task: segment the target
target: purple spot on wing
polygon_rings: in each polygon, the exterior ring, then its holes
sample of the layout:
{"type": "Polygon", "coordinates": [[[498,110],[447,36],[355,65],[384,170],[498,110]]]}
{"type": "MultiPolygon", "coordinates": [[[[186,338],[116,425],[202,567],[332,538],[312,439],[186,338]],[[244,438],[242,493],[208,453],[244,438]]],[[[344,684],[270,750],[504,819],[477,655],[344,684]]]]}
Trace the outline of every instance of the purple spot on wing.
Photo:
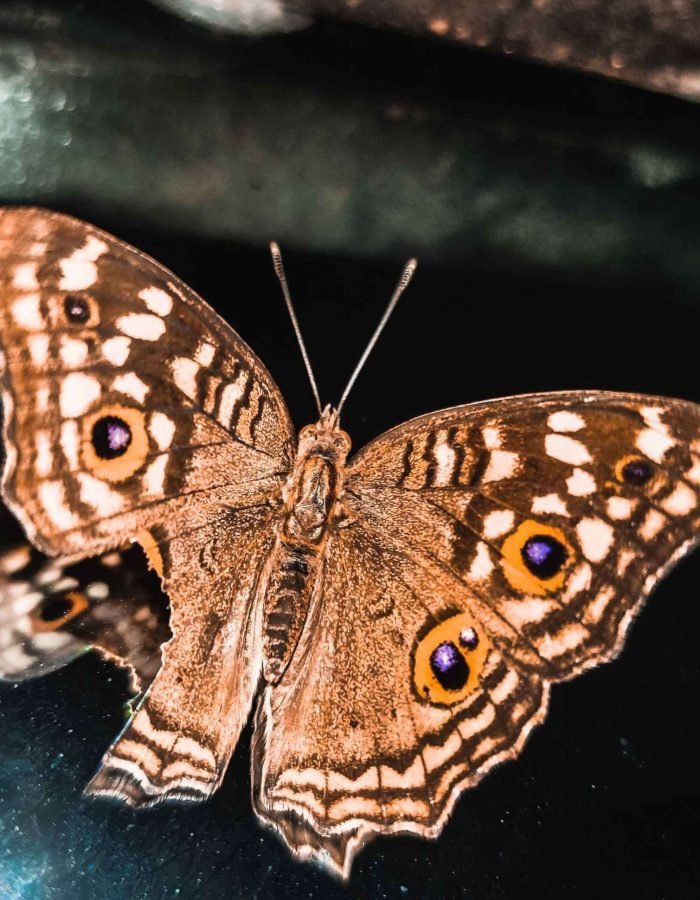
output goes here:
{"type": "Polygon", "coordinates": [[[566,561],[567,555],[566,549],[560,542],[550,535],[534,535],[526,541],[521,551],[523,560],[528,569],[536,576],[544,579],[553,577],[559,571],[566,561]]]}
{"type": "Polygon", "coordinates": [[[464,687],[469,677],[469,668],[462,654],[454,643],[450,641],[446,641],[439,644],[433,651],[430,657],[430,663],[431,669],[440,685],[447,690],[458,690],[464,687]]]}

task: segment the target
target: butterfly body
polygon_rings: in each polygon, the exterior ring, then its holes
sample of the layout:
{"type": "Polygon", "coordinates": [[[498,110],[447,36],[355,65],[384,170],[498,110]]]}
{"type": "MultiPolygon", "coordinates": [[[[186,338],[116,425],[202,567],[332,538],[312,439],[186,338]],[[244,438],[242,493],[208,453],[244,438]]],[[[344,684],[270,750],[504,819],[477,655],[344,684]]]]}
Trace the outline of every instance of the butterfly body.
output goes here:
{"type": "MultiPolygon", "coordinates": [[[[39,209],[0,209],[0,333],[5,447],[2,495],[40,551],[77,561],[140,543],[169,600],[169,623],[143,630],[163,641],[154,664],[137,663],[144,692],[86,790],[143,808],[168,800],[203,801],[219,787],[243,727],[253,713],[252,800],[255,812],[300,857],[320,858],[346,878],[357,850],[375,835],[405,832],[434,839],[444,827],[459,795],[499,763],[515,757],[546,712],[550,686],[618,655],[633,617],[663,572],[697,543],[700,532],[700,406],[684,400],[602,391],[566,391],[485,401],[420,416],[383,434],[348,460],[350,442],[331,408],[296,437],[283,397],[262,363],[236,333],[173,274],[119,240],[80,221],[39,209]]],[[[44,597],[31,580],[0,582],[0,673],[16,678],[35,672],[37,654],[48,671],[76,654],[62,643],[61,618],[87,614],[72,600],[56,612],[56,637],[47,639],[37,618],[25,615],[44,597]]],[[[93,642],[115,656],[121,644],[111,638],[93,642]]],[[[127,616],[142,610],[142,602],[123,607],[127,616]]]]}
{"type": "Polygon", "coordinates": [[[262,581],[263,631],[263,671],[266,682],[276,682],[288,664],[303,630],[329,530],[343,520],[342,505],[343,477],[350,441],[346,433],[338,429],[336,413],[329,408],[317,424],[302,429],[296,459],[281,496],[281,512],[276,543],[265,568],[266,575],[262,581]]]}

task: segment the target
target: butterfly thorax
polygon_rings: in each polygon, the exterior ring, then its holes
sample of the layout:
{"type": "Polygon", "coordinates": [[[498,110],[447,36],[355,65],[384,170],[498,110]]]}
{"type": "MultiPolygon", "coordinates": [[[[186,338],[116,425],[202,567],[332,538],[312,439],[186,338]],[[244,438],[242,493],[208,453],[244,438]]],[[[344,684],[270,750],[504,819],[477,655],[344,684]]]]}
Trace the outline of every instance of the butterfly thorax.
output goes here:
{"type": "Polygon", "coordinates": [[[278,681],[287,666],[301,635],[308,612],[323,549],[333,524],[342,517],[341,500],[345,463],[350,447],[349,436],[337,427],[337,418],[332,411],[326,410],[318,423],[301,430],[295,463],[283,490],[281,519],[276,543],[268,561],[262,583],[264,592],[263,631],[264,678],[268,681],[278,681]]]}

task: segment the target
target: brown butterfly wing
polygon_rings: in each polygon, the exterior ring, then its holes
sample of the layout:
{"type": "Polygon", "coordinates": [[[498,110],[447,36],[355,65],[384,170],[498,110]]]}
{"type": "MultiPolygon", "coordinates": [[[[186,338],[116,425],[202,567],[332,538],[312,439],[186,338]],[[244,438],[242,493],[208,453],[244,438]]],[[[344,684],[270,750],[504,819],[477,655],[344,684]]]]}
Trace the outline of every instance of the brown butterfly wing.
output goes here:
{"type": "Polygon", "coordinates": [[[38,209],[11,208],[0,210],[0,341],[4,354],[2,393],[7,458],[3,478],[3,496],[37,546],[49,553],[95,553],[120,545],[154,522],[186,515],[195,507],[273,490],[290,464],[293,432],[283,399],[263,365],[238,336],[206,304],[159,264],[109,235],[75,219],[38,209]]]}
{"type": "Polygon", "coordinates": [[[410,422],[374,441],[351,462],[347,474],[344,519],[329,543],[313,621],[299,653],[278,686],[266,689],[257,724],[265,735],[266,752],[255,800],[258,814],[275,826],[290,808],[314,830],[322,847],[325,837],[337,847],[339,834],[352,834],[337,870],[347,876],[353,854],[370,832],[407,831],[434,837],[443,826],[460,791],[478,781],[494,764],[517,755],[532,727],[544,718],[549,684],[617,654],[630,619],[662,571],[697,541],[700,470],[700,408],[691,403],[630,395],[572,393],[513,398],[445,411],[410,422]]]}
{"type": "Polygon", "coordinates": [[[206,304],[162,266],[109,235],[75,219],[38,209],[0,210],[0,342],[4,351],[3,401],[6,451],[2,493],[33,542],[49,554],[93,555],[136,539],[144,548],[170,599],[172,639],[163,650],[163,665],[130,723],[107,755],[89,790],[120,797],[133,804],[149,804],[168,798],[201,799],[216,788],[250,706],[258,662],[253,646],[256,615],[252,596],[256,577],[269,548],[272,510],[292,460],[293,432],[282,396],[258,358],[206,304]]]}

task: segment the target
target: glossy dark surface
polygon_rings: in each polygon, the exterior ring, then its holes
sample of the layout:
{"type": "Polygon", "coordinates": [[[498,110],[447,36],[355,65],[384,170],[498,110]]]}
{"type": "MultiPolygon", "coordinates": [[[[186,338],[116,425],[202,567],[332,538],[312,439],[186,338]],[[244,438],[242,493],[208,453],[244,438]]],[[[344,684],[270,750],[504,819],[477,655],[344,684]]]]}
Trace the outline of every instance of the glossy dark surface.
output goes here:
{"type": "MultiPolygon", "coordinates": [[[[432,409],[503,394],[576,387],[639,390],[700,400],[697,371],[700,256],[698,113],[690,104],[512,63],[446,51],[412,42],[322,28],[259,45],[219,42],[136,4],[44,3],[58,23],[42,38],[35,20],[2,19],[0,155],[0,199],[38,202],[86,217],[156,256],[207,298],[257,351],[281,386],[298,426],[314,419],[312,399],[264,243],[274,237],[287,247],[286,268],[324,400],[336,400],[397,279],[404,256],[417,252],[421,267],[347,403],[343,423],[357,446],[402,420],[432,409]],[[33,47],[35,68],[27,67],[26,45],[33,47]]],[[[247,738],[241,743],[221,792],[207,806],[135,812],[80,797],[102,753],[124,722],[127,678],[89,655],[41,681],[0,688],[0,897],[14,900],[210,898],[425,898],[634,897],[638,900],[688,900],[700,888],[700,776],[695,724],[700,677],[700,554],[684,561],[655,591],[618,661],[553,690],[550,715],[516,762],[498,769],[462,799],[438,843],[403,837],[376,840],[357,859],[349,887],[342,887],[314,867],[293,862],[275,836],[261,829],[250,811],[247,738]]],[[[20,534],[3,515],[3,540],[20,534]]]]}

